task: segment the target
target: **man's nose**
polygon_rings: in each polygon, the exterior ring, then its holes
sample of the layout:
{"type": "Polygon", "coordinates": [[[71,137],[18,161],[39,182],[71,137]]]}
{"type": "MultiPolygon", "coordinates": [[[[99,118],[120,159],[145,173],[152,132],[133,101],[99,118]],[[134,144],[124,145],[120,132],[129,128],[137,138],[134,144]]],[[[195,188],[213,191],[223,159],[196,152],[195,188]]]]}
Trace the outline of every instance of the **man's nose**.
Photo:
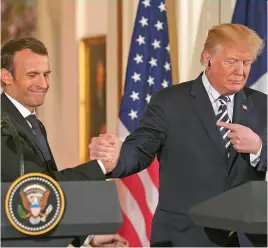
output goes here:
{"type": "Polygon", "coordinates": [[[235,72],[237,75],[243,75],[244,71],[244,66],[243,61],[239,61],[236,63],[235,72]]]}
{"type": "Polygon", "coordinates": [[[38,82],[40,83],[37,85],[43,88],[48,88],[49,84],[48,82],[48,78],[41,74],[40,73],[39,78],[38,82]]]}

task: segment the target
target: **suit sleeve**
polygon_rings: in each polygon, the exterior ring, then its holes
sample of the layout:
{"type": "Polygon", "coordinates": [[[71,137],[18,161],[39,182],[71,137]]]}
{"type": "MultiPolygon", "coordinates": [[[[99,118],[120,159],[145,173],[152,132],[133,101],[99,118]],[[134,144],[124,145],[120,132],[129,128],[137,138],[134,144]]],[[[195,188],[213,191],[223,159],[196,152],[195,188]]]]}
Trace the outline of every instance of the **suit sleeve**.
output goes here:
{"type": "MultiPolygon", "coordinates": [[[[24,174],[36,172],[37,173],[43,173],[48,175],[59,181],[80,180],[104,180],[105,177],[100,167],[96,161],[92,161],[73,168],[70,168],[59,171],[53,171],[47,168],[46,164],[41,161],[39,157],[31,147],[21,137],[21,144],[24,157],[24,174]]],[[[1,180],[7,182],[13,181],[20,176],[20,169],[19,156],[12,136],[8,135],[1,135],[1,180]]]]}
{"type": "Polygon", "coordinates": [[[260,160],[256,167],[257,171],[267,171],[267,95],[260,93],[262,94],[258,94],[258,100],[260,101],[260,105],[259,103],[258,107],[260,109],[258,113],[259,119],[259,127],[260,128],[256,129],[257,133],[260,137],[262,140],[262,148],[260,156],[260,160]]]}
{"type": "Polygon", "coordinates": [[[111,177],[124,177],[141,171],[147,168],[151,164],[155,157],[155,156],[161,149],[164,145],[167,137],[167,128],[168,130],[164,99],[158,92],[152,96],[150,103],[147,108],[143,116],[140,121],[137,129],[127,137],[125,141],[123,142],[117,166],[115,168],[109,175],[111,177]]]}
{"type": "Polygon", "coordinates": [[[257,170],[260,171],[267,171],[267,128],[265,128],[265,132],[264,135],[261,136],[262,142],[262,148],[260,156],[260,160],[258,164],[257,165],[257,170]]]}

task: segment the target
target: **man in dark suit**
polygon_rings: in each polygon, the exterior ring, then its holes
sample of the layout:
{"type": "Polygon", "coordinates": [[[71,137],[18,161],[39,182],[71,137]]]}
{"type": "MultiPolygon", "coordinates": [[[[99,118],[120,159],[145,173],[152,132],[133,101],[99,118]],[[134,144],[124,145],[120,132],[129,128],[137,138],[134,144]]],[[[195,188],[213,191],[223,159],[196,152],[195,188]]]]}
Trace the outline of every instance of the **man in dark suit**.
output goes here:
{"type": "MultiPolygon", "coordinates": [[[[42,42],[34,38],[26,37],[27,38],[14,39],[6,43],[1,50],[1,80],[3,91],[1,98],[1,182],[10,182],[24,174],[34,172],[44,173],[58,180],[105,180],[103,170],[97,161],[92,161],[73,168],[58,171],[57,167],[48,143],[47,136],[45,128],[35,115],[35,109],[44,103],[44,99],[49,87],[49,77],[50,71],[48,53],[46,48],[42,42]],[[20,168],[20,154],[16,145],[16,141],[19,141],[24,160],[24,168],[20,168]]],[[[118,244],[125,246],[127,243],[125,239],[118,235],[96,235],[91,241],[91,245],[98,246],[118,244]]]]}
{"type": "MultiPolygon", "coordinates": [[[[167,88],[155,94],[152,98],[136,130],[128,136],[122,144],[114,134],[106,134],[92,139],[89,146],[91,159],[99,159],[111,161],[105,164],[106,171],[110,177],[124,177],[140,171],[148,167],[152,162],[156,154],[160,164],[159,187],[159,201],[152,223],[151,246],[234,246],[239,245],[236,234],[234,236],[228,231],[196,227],[188,215],[189,208],[194,205],[234,187],[252,180],[264,180],[267,167],[267,96],[260,92],[245,87],[252,63],[261,52],[263,43],[259,36],[243,25],[223,24],[214,27],[210,30],[201,57],[201,61],[206,69],[197,79],[167,88]],[[118,153],[113,153],[115,147],[118,153]]],[[[254,241],[257,245],[266,243],[265,239],[258,241],[254,241]]]]}

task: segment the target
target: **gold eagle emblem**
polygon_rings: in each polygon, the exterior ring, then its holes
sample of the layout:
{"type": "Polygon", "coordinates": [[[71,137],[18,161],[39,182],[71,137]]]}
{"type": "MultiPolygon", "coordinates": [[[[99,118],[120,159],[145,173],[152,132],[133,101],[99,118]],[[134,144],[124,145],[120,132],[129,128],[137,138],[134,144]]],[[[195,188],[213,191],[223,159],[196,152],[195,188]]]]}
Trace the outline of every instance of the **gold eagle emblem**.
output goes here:
{"type": "Polygon", "coordinates": [[[19,192],[22,202],[22,207],[20,203],[17,208],[17,212],[20,218],[23,219],[27,219],[29,218],[30,223],[34,225],[39,223],[41,221],[45,222],[46,221],[46,217],[50,214],[53,208],[51,204],[47,207],[48,200],[50,195],[50,190],[43,186],[39,184],[32,184],[34,185],[29,185],[19,192]]]}

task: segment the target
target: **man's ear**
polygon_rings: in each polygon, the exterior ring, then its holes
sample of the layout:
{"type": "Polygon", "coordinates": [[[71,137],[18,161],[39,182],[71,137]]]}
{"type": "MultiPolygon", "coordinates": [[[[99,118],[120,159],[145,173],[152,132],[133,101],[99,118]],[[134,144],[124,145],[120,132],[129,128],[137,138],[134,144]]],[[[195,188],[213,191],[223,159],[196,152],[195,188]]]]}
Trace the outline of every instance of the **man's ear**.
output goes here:
{"type": "Polygon", "coordinates": [[[13,82],[14,80],[12,75],[7,69],[3,68],[1,70],[1,82],[3,82],[6,86],[10,86],[13,82]]]}
{"type": "Polygon", "coordinates": [[[202,57],[203,55],[203,63],[207,68],[211,67],[209,66],[211,58],[211,57],[209,53],[207,52],[209,51],[204,51],[202,57]]]}

